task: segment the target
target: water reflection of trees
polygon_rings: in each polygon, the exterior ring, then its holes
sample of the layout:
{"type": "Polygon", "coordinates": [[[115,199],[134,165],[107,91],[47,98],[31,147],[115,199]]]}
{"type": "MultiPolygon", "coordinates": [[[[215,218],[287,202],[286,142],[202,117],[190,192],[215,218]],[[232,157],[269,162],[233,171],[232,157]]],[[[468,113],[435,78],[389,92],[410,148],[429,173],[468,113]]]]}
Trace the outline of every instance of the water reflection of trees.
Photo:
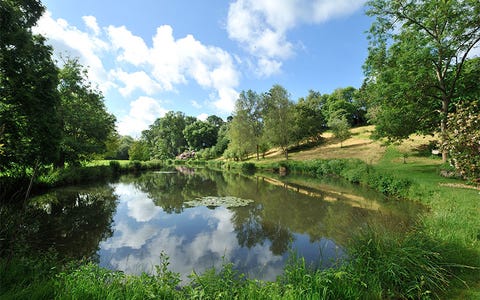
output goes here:
{"type": "Polygon", "coordinates": [[[220,188],[221,193],[230,194],[243,198],[256,199],[255,206],[244,209],[234,209],[235,213],[233,220],[239,243],[246,246],[252,246],[266,238],[276,242],[277,249],[288,248],[289,243],[293,237],[293,233],[308,235],[311,242],[319,241],[323,238],[331,239],[338,245],[346,245],[351,236],[364,225],[378,224],[387,230],[403,230],[415,222],[415,211],[419,212],[411,204],[403,207],[390,202],[380,202],[366,199],[365,207],[352,203],[351,198],[358,196],[352,195],[352,187],[334,187],[336,191],[320,190],[311,188],[309,193],[301,193],[295,190],[304,189],[300,186],[293,190],[290,185],[276,186],[260,178],[253,180],[237,175],[225,174],[227,184],[220,188]]]}
{"type": "Polygon", "coordinates": [[[32,200],[32,204],[28,207],[26,212],[28,216],[26,225],[32,229],[26,238],[27,242],[32,248],[43,251],[53,247],[62,257],[79,258],[94,258],[99,248],[99,243],[112,235],[112,219],[116,208],[117,198],[113,192],[113,188],[106,186],[92,188],[71,188],[59,189],[37,197],[32,200]]]}
{"type": "MultiPolygon", "coordinates": [[[[270,250],[275,254],[281,254],[289,249],[294,238],[294,233],[308,235],[311,242],[319,241],[323,238],[332,239],[337,245],[346,245],[348,240],[362,225],[376,223],[392,230],[398,229],[398,224],[410,224],[414,218],[407,213],[402,213],[402,209],[376,201],[369,201],[365,207],[355,202],[357,198],[363,198],[352,194],[353,187],[337,187],[331,191],[309,187],[303,187],[293,188],[287,185],[275,185],[261,177],[253,179],[238,174],[217,172],[197,168],[195,172],[155,173],[147,173],[135,178],[130,178],[137,188],[146,193],[159,206],[167,213],[180,213],[184,210],[183,202],[205,196],[232,196],[245,199],[254,199],[254,203],[246,207],[230,208],[233,213],[231,221],[234,227],[238,242],[242,246],[250,248],[270,242],[270,250]],[[298,192],[301,188],[303,193],[298,192]]],[[[123,182],[129,178],[122,178],[123,182]]]]}
{"type": "Polygon", "coordinates": [[[145,173],[137,177],[129,176],[122,177],[121,181],[125,183],[130,182],[134,183],[135,187],[147,194],[150,199],[158,206],[168,213],[181,213],[184,208],[183,202],[191,200],[199,197],[206,196],[216,195],[217,186],[222,184],[222,178],[221,173],[215,173],[199,170],[196,171],[188,174],[177,172],[165,172],[159,173],[151,172],[145,173]]]}

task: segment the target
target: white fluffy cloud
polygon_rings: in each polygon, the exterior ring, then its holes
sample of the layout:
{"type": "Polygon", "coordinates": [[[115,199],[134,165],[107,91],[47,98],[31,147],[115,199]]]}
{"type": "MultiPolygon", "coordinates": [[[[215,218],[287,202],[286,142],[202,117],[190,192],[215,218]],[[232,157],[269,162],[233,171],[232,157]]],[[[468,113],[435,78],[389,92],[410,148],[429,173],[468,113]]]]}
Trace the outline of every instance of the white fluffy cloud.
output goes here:
{"type": "Polygon", "coordinates": [[[117,126],[118,132],[122,135],[130,135],[136,137],[144,130],[148,128],[157,118],[162,117],[167,113],[167,110],[161,107],[157,100],[149,97],[142,96],[136,100],[130,103],[130,109],[129,114],[121,118],[117,126]]]}
{"type": "Polygon", "coordinates": [[[47,37],[54,48],[57,54],[67,54],[80,59],[80,63],[88,68],[89,79],[93,82],[97,84],[104,93],[114,84],[108,78],[108,74],[102,61],[102,55],[106,53],[110,47],[109,43],[96,36],[101,32],[94,16],[86,16],[83,19],[87,27],[94,32],[92,34],[82,31],[75,27],[68,24],[67,20],[61,19],[54,20],[48,10],[39,20],[36,27],[33,29],[35,33],[41,34],[47,37]]]}
{"type": "Polygon", "coordinates": [[[164,25],[157,28],[156,34],[152,39],[153,45],[150,49],[141,37],[136,36],[124,27],[108,27],[108,33],[113,45],[119,52],[118,60],[136,66],[143,66],[144,72],[135,74],[137,79],[142,78],[141,83],[137,80],[131,84],[131,75],[127,77],[124,73],[116,72],[117,77],[126,85],[121,92],[130,92],[137,87],[148,93],[156,89],[171,91],[178,85],[188,84],[191,79],[204,89],[215,91],[216,96],[213,102],[217,109],[229,112],[233,109],[233,104],[238,94],[235,89],[239,82],[239,74],[235,67],[233,59],[229,53],[218,47],[204,45],[190,34],[181,39],[174,39],[172,26],[164,25]],[[226,89],[236,91],[231,93],[225,93],[226,89]],[[149,73],[150,78],[146,78],[147,72],[149,73]]]}
{"type": "Polygon", "coordinates": [[[147,46],[142,38],[134,35],[124,26],[117,27],[109,26],[107,30],[110,41],[114,49],[121,51],[119,52],[117,58],[118,61],[124,61],[134,65],[135,66],[139,66],[147,62],[149,55],[149,50],[147,46]]]}
{"type": "Polygon", "coordinates": [[[227,22],[227,30],[230,38],[238,42],[252,55],[258,59],[257,74],[261,76],[268,76],[281,72],[281,61],[289,58],[295,53],[294,45],[287,39],[287,32],[300,24],[318,24],[333,18],[350,14],[362,6],[365,0],[247,0],[238,0],[230,4],[227,22]]]}
{"type": "Polygon", "coordinates": [[[197,119],[202,121],[206,121],[209,115],[205,113],[203,113],[199,115],[198,114],[197,119]]]}
{"type": "Polygon", "coordinates": [[[100,28],[94,16],[83,16],[82,18],[84,21],[87,27],[92,30],[95,35],[99,35],[100,33],[100,28]]]}
{"type": "Polygon", "coordinates": [[[100,27],[95,16],[82,16],[85,26],[83,30],[71,25],[65,19],[54,19],[50,12],[45,12],[34,31],[47,37],[57,53],[66,53],[71,56],[79,58],[81,64],[88,68],[90,81],[98,85],[104,94],[108,93],[110,88],[115,87],[123,98],[138,97],[131,103],[130,113],[119,121],[118,127],[122,134],[131,134],[138,135],[140,129],[146,129],[146,122],[154,121],[157,117],[165,112],[153,98],[159,98],[165,92],[181,93],[183,87],[195,83],[211,96],[206,100],[221,113],[231,113],[238,94],[237,89],[240,75],[236,68],[237,61],[226,51],[218,47],[206,45],[189,35],[178,39],[174,37],[173,28],[168,25],[159,26],[151,40],[151,46],[147,45],[145,39],[133,33],[125,26],[112,26],[100,27]]]}
{"type": "Polygon", "coordinates": [[[124,87],[119,88],[119,92],[125,97],[131,95],[133,91],[137,90],[137,89],[142,91],[148,95],[152,95],[162,90],[161,85],[153,79],[146,73],[143,71],[139,71],[131,73],[128,73],[120,69],[110,71],[110,76],[122,83],[124,87]]]}

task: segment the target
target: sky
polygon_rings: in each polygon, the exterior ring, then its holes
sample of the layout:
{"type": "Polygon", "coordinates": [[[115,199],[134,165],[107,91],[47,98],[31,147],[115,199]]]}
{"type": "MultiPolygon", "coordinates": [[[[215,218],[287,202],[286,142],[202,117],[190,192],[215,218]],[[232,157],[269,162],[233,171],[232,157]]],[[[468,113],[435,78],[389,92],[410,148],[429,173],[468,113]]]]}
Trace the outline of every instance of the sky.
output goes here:
{"type": "Polygon", "coordinates": [[[88,78],[104,95],[107,110],[116,116],[118,133],[137,137],[157,119],[169,111],[180,111],[203,120],[210,114],[225,118],[231,115],[239,93],[250,89],[259,93],[267,92],[274,84],[280,84],[289,92],[293,101],[308,95],[309,89],[328,95],[337,88],[351,86],[360,88],[364,77],[362,67],[367,55],[367,32],[373,19],[365,16],[364,0],[206,0],[200,1],[174,0],[81,0],[42,0],[46,10],[33,32],[43,34],[53,47],[55,57],[61,65],[61,57],[76,57],[88,70],[88,78]]]}

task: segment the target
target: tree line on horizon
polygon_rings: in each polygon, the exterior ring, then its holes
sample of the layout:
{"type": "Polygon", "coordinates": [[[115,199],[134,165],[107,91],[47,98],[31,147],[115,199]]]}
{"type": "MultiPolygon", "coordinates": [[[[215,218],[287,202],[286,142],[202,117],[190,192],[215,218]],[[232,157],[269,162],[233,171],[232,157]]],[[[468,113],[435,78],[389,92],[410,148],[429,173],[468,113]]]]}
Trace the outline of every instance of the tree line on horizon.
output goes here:
{"type": "MultiPolygon", "coordinates": [[[[163,159],[172,159],[185,151],[195,151],[197,157],[208,159],[216,158],[221,156],[237,160],[244,160],[249,154],[256,153],[257,159],[272,147],[280,147],[288,159],[288,146],[304,143],[317,144],[321,141],[321,134],[328,128],[338,132],[338,137],[345,139],[348,135],[348,129],[354,126],[367,125],[367,107],[358,90],[352,87],[336,89],[332,94],[324,94],[311,90],[307,96],[301,98],[294,102],[285,88],[279,85],[274,85],[268,92],[260,93],[250,90],[241,92],[235,104],[234,112],[226,121],[215,115],[210,116],[204,121],[186,115],[182,112],[169,112],[164,116],[156,120],[148,129],[143,131],[140,138],[136,141],[130,137],[120,137],[120,144],[125,145],[127,140],[130,144],[128,158],[136,160],[163,159]]],[[[121,158],[127,158],[124,150],[121,158]]]]}
{"type": "Polygon", "coordinates": [[[405,139],[413,133],[431,134],[440,133],[440,145],[445,163],[449,154],[455,167],[466,177],[480,177],[480,87],[479,82],[480,58],[469,55],[480,44],[480,2],[471,0],[449,0],[400,1],[372,0],[367,2],[367,15],[375,18],[368,36],[370,43],[364,69],[366,77],[363,85],[359,90],[352,87],[339,88],[330,95],[311,90],[306,97],[293,101],[286,88],[276,84],[261,94],[251,90],[240,92],[232,116],[225,120],[213,115],[202,121],[179,112],[170,112],[158,119],[136,140],[127,136],[120,136],[115,130],[115,117],[107,112],[102,94],[88,80],[86,70],[76,59],[66,58],[59,68],[52,56],[53,49],[46,45],[44,36],[33,34],[31,29],[45,10],[39,0],[14,0],[0,2],[2,17],[0,24],[0,173],[4,176],[25,176],[49,166],[77,165],[87,160],[99,157],[142,160],[155,159],[171,159],[187,150],[195,150],[199,157],[207,159],[221,156],[241,160],[252,154],[258,159],[271,147],[281,148],[287,160],[289,147],[306,143],[318,143],[322,132],[329,128],[340,141],[348,137],[350,127],[371,124],[375,125],[374,136],[393,142],[405,139]]]}

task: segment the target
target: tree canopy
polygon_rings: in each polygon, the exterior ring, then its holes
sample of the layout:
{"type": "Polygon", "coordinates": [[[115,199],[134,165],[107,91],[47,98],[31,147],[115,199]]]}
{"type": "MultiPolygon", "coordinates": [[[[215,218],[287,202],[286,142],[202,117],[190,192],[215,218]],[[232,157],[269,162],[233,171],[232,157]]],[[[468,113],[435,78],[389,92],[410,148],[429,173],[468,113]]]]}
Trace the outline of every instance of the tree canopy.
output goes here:
{"type": "Polygon", "coordinates": [[[61,100],[61,104],[59,110],[60,121],[63,133],[60,145],[60,158],[58,165],[62,166],[66,162],[75,164],[82,160],[88,159],[92,155],[96,153],[102,153],[106,151],[106,141],[114,130],[115,122],[115,117],[107,112],[106,108],[103,101],[103,95],[92,87],[90,82],[86,80],[87,76],[87,72],[79,63],[77,59],[68,59],[65,63],[59,74],[60,82],[58,88],[61,100]]]}
{"type": "Polygon", "coordinates": [[[312,90],[310,90],[308,96],[305,98],[300,98],[294,108],[295,129],[294,138],[298,143],[305,139],[311,139],[315,142],[319,141],[321,137],[321,133],[326,129],[326,123],[323,111],[324,106],[323,99],[320,93],[312,90]]]}
{"type": "Polygon", "coordinates": [[[444,140],[447,132],[447,116],[451,109],[451,103],[458,100],[458,86],[461,85],[462,73],[470,52],[480,42],[480,2],[475,0],[426,0],[422,1],[406,0],[391,1],[387,0],[372,0],[367,2],[368,9],[367,14],[376,18],[369,35],[369,55],[365,64],[366,82],[369,99],[374,108],[370,115],[377,127],[377,134],[393,139],[402,139],[414,132],[430,133],[441,131],[444,140]]]}
{"type": "Polygon", "coordinates": [[[52,51],[51,47],[45,45],[45,39],[41,36],[32,34],[31,30],[45,9],[39,1],[31,0],[25,1],[0,1],[0,8],[1,15],[0,24],[0,121],[2,152],[0,159],[0,170],[25,167],[49,163],[57,159],[60,136],[59,120],[57,110],[60,104],[60,99],[56,89],[58,81],[57,76],[57,69],[51,57],[52,51]]]}
{"type": "Polygon", "coordinates": [[[262,114],[262,98],[255,92],[251,90],[241,92],[235,104],[235,108],[232,121],[230,125],[228,134],[230,142],[228,149],[230,155],[237,158],[243,158],[248,153],[257,152],[257,159],[258,157],[258,152],[262,131],[261,112],[262,114]]]}
{"type": "Polygon", "coordinates": [[[264,95],[264,132],[263,132],[265,140],[269,141],[271,145],[280,147],[284,153],[287,160],[288,158],[288,147],[294,139],[294,115],[293,113],[294,105],[287,90],[283,87],[279,85],[275,85],[264,95]]]}
{"type": "Polygon", "coordinates": [[[213,124],[199,120],[198,120],[190,124],[184,128],[183,132],[184,136],[190,149],[197,150],[214,146],[217,142],[218,130],[213,124]]]}
{"type": "Polygon", "coordinates": [[[106,111],[102,94],[93,88],[87,78],[87,72],[74,58],[66,61],[60,70],[52,59],[52,48],[45,45],[45,38],[39,35],[33,35],[31,29],[45,10],[39,1],[28,0],[24,1],[0,1],[0,26],[0,141],[2,145],[0,159],[0,171],[15,170],[18,176],[24,176],[28,168],[33,167],[35,173],[39,166],[55,163],[61,166],[66,162],[76,164],[85,159],[91,158],[94,153],[104,152],[106,148],[105,143],[108,137],[113,136],[115,118],[106,111]]]}

